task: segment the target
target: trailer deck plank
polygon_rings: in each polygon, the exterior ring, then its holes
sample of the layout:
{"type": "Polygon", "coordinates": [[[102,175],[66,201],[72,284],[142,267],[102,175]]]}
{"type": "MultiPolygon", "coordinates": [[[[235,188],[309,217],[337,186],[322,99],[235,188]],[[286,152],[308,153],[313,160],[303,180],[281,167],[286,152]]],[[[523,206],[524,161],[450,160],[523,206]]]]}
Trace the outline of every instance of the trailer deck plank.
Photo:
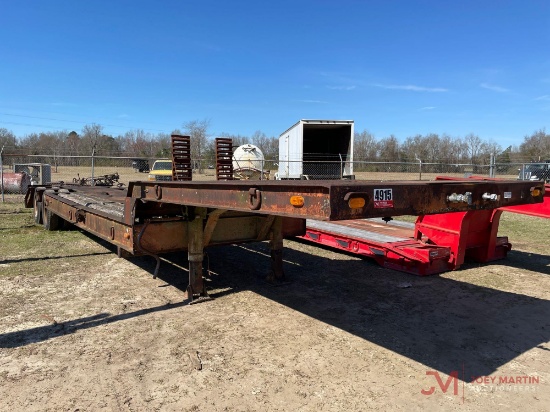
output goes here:
{"type": "Polygon", "coordinates": [[[382,243],[389,243],[405,241],[411,239],[414,233],[414,224],[404,226],[395,224],[391,222],[386,223],[369,219],[331,222],[317,221],[308,219],[306,222],[307,229],[312,229],[317,230],[351,239],[362,240],[369,240],[382,243]]]}
{"type": "Polygon", "coordinates": [[[120,201],[108,200],[104,197],[89,195],[77,192],[72,192],[70,193],[58,193],[59,197],[70,201],[88,208],[100,211],[116,217],[122,218],[124,213],[124,203],[120,201]]]}

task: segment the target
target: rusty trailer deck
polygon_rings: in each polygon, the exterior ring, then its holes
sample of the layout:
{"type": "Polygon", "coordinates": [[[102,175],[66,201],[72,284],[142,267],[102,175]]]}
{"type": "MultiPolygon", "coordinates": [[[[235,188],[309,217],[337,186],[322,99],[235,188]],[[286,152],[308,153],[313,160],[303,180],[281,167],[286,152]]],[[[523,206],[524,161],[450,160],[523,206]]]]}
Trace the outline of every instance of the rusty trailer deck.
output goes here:
{"type": "Polygon", "coordinates": [[[260,214],[269,214],[318,220],[342,220],[403,215],[422,215],[494,208],[522,204],[541,203],[544,186],[538,182],[465,180],[461,181],[338,181],[331,180],[321,181],[298,180],[294,181],[245,181],[192,182],[130,182],[128,190],[128,197],[145,201],[243,211],[253,211],[260,214]]]}
{"type": "Polygon", "coordinates": [[[338,181],[291,181],[131,182],[127,189],[65,185],[30,188],[25,200],[27,207],[34,207],[36,222],[43,223],[46,229],[54,230],[66,221],[100,237],[117,246],[120,255],[152,255],[157,261],[156,275],[160,261],[158,255],[165,252],[187,251],[190,264],[188,295],[190,300],[208,298],[202,279],[202,263],[205,247],[226,244],[270,240],[272,267],[268,280],[272,282],[284,281],[282,262],[283,237],[305,235],[305,219],[317,221],[333,221],[404,215],[421,215],[494,209],[500,207],[543,202],[544,186],[535,182],[507,181],[469,181],[402,182],[338,181]]]}

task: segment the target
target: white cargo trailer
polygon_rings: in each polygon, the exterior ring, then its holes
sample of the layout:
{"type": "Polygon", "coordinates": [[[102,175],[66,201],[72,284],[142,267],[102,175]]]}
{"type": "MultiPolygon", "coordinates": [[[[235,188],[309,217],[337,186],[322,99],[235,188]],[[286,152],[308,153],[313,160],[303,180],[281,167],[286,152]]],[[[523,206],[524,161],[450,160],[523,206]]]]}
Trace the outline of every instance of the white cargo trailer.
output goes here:
{"type": "Polygon", "coordinates": [[[279,136],[279,163],[277,179],[310,179],[310,180],[353,178],[353,152],[354,122],[350,120],[301,120],[279,136]]]}

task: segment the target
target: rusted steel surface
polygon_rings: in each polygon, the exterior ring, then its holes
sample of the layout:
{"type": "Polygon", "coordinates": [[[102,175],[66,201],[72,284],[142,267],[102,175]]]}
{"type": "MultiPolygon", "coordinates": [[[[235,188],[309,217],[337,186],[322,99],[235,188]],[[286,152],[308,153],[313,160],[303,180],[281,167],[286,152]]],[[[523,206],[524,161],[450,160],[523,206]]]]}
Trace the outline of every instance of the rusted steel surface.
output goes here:
{"type": "Polygon", "coordinates": [[[122,218],[124,210],[122,203],[115,201],[109,199],[104,197],[100,197],[100,198],[84,194],[77,192],[61,193],[57,194],[62,198],[87,207],[91,209],[95,209],[114,216],[122,218]]]}
{"type": "Polygon", "coordinates": [[[115,245],[133,253],[133,232],[132,228],[122,223],[112,216],[96,211],[91,213],[80,205],[67,202],[63,199],[58,198],[55,194],[49,193],[46,191],[43,196],[44,207],[69,222],[85,230],[106,240],[115,245]]]}
{"type": "Polygon", "coordinates": [[[109,187],[117,185],[120,178],[118,172],[113,172],[115,173],[102,175],[94,177],[81,178],[78,174],[76,178],[73,178],[73,184],[77,184],[83,186],[107,186],[109,187]]]}
{"type": "Polygon", "coordinates": [[[506,207],[502,208],[502,210],[520,214],[522,214],[544,218],[550,218],[550,184],[545,184],[545,190],[544,199],[543,203],[531,204],[514,206],[506,207]]]}
{"type": "MultiPolygon", "coordinates": [[[[345,220],[406,214],[417,215],[486,209],[542,202],[545,185],[534,182],[514,181],[469,181],[404,182],[303,181],[191,182],[132,182],[128,189],[77,186],[73,185],[38,187],[36,191],[45,209],[131,253],[151,252],[158,253],[187,249],[189,236],[185,222],[192,218],[196,208],[206,208],[204,246],[266,240],[273,231],[275,216],[283,216],[282,236],[303,235],[305,231],[305,218],[320,220],[345,220]]],[[[347,222],[351,227],[357,223],[347,222]]]]}
{"type": "MultiPolygon", "coordinates": [[[[469,181],[411,182],[298,181],[156,182],[131,182],[127,190],[98,187],[52,186],[33,188],[26,197],[25,204],[34,204],[48,230],[59,230],[65,220],[117,246],[119,257],[126,253],[152,256],[156,261],[154,276],[158,273],[160,262],[159,253],[183,250],[188,251],[189,269],[189,284],[187,290],[187,297],[192,304],[209,298],[202,275],[204,250],[206,246],[270,240],[271,271],[267,277],[268,282],[285,283],[282,255],[284,235],[305,235],[305,217],[317,220],[345,220],[406,214],[419,215],[465,211],[469,213],[492,213],[493,208],[542,202],[545,186],[531,182],[469,181]]],[[[418,247],[421,235],[414,241],[396,242],[396,247],[372,248],[373,243],[344,241],[347,245],[366,255],[372,254],[376,258],[387,249],[386,262],[404,270],[421,274],[434,273],[447,265],[446,257],[429,244],[418,247]],[[414,265],[421,255],[426,263],[417,270],[414,265]]],[[[333,236],[335,242],[343,249],[342,239],[333,236]]],[[[491,237],[497,233],[492,228],[491,237]]]]}
{"type": "Polygon", "coordinates": [[[3,172],[2,181],[4,193],[25,194],[27,190],[31,183],[30,175],[26,173],[19,173],[3,172]]]}
{"type": "MultiPolygon", "coordinates": [[[[44,202],[44,207],[65,220],[102,238],[122,249],[133,254],[147,254],[151,255],[182,250],[187,250],[190,237],[188,229],[188,221],[194,212],[178,205],[136,201],[131,212],[131,223],[127,224],[124,215],[126,196],[120,197],[120,190],[108,191],[90,187],[83,188],[79,186],[68,185],[64,187],[46,188],[42,187],[34,194],[34,198],[44,202]]],[[[274,216],[257,214],[250,212],[238,212],[219,209],[206,209],[203,247],[241,242],[263,241],[269,239],[270,231],[274,220],[274,216]]],[[[282,227],[284,236],[297,236],[305,233],[305,219],[284,217],[282,227]]]]}
{"type": "Polygon", "coordinates": [[[233,180],[233,148],[232,150],[233,138],[215,138],[216,152],[216,180],[233,180]]]}
{"type": "Polygon", "coordinates": [[[191,153],[191,149],[190,136],[186,136],[175,134],[171,134],[172,156],[172,181],[192,181],[191,153]]]}
{"type": "Polygon", "coordinates": [[[130,182],[127,196],[145,201],[243,211],[252,211],[256,213],[299,217],[320,220],[340,220],[403,215],[422,215],[497,208],[505,206],[540,203],[543,199],[544,185],[538,182],[465,180],[459,181],[402,182],[391,181],[383,182],[359,181],[249,181],[185,182],[130,182]],[[290,203],[292,197],[300,198],[302,203],[297,206],[290,203]]]}
{"type": "MultiPolygon", "coordinates": [[[[514,206],[506,206],[501,208],[501,210],[510,212],[544,218],[550,218],[550,184],[541,182],[530,182],[533,183],[539,183],[544,185],[545,191],[542,203],[529,204],[525,204],[514,206]]],[[[479,180],[498,181],[501,179],[481,176],[472,176],[469,178],[479,180]]],[[[437,176],[436,180],[456,180],[456,178],[445,176],[437,176]]]]}

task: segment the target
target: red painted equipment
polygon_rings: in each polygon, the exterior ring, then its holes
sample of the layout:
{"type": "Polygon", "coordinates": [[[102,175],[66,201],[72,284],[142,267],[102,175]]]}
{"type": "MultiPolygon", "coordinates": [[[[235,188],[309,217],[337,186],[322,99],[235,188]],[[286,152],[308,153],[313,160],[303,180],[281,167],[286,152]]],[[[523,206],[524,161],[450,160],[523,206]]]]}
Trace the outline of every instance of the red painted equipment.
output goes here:
{"type": "Polygon", "coordinates": [[[430,275],[453,269],[449,264],[450,249],[419,241],[413,238],[414,227],[412,223],[393,221],[386,224],[380,219],[365,219],[361,220],[331,222],[307,221],[306,234],[300,238],[317,243],[374,259],[379,264],[384,267],[417,275],[430,275]]]}
{"type": "Polygon", "coordinates": [[[483,263],[499,259],[505,258],[511,247],[507,237],[497,237],[500,216],[503,211],[497,210],[478,210],[474,211],[452,213],[428,216],[418,216],[415,226],[414,238],[418,240],[423,239],[442,247],[447,247],[450,251],[449,262],[450,269],[458,269],[464,262],[466,256],[477,262],[483,263]]]}
{"type": "Polygon", "coordinates": [[[501,210],[506,211],[538,217],[546,218],[550,218],[550,184],[545,184],[545,191],[543,201],[543,203],[534,204],[530,205],[523,205],[503,207],[502,206],[501,210]]]}
{"type": "MultiPolygon", "coordinates": [[[[414,225],[403,222],[376,223],[373,219],[350,221],[343,221],[331,223],[308,221],[305,235],[300,238],[371,258],[384,267],[418,275],[429,275],[457,269],[463,264],[466,258],[483,263],[505,258],[511,247],[507,237],[497,237],[500,218],[503,211],[541,217],[550,218],[550,185],[545,185],[544,199],[543,203],[508,206],[490,210],[476,210],[419,216],[414,225]]],[[[478,181],[499,181],[488,177],[471,176],[478,181]]],[[[435,180],[445,180],[464,181],[464,179],[442,176],[435,180]]]]}
{"type": "Polygon", "coordinates": [[[463,264],[466,257],[481,263],[504,258],[511,247],[507,237],[497,237],[499,219],[502,212],[498,210],[478,210],[434,215],[419,216],[415,225],[402,222],[377,223],[371,219],[357,221],[325,222],[307,221],[306,234],[300,238],[371,258],[383,267],[418,275],[429,275],[457,269],[463,264]],[[400,229],[396,233],[396,225],[400,229]]]}

